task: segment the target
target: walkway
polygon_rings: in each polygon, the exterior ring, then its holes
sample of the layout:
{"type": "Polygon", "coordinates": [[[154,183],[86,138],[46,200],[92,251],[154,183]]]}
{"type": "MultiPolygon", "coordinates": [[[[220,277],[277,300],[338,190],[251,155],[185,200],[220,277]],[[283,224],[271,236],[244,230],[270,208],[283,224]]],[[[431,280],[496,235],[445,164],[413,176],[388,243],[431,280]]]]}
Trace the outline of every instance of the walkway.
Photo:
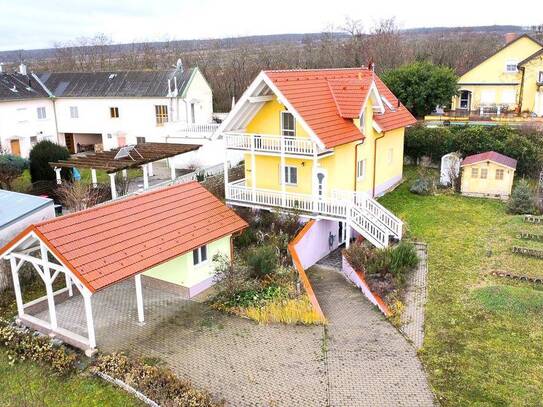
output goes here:
{"type": "MultiPolygon", "coordinates": [[[[124,281],[92,296],[98,346],[105,352],[124,351],[161,360],[169,366],[181,377],[189,378],[197,387],[208,390],[215,396],[226,400],[228,406],[293,406],[310,407],[333,406],[432,406],[432,396],[426,384],[425,377],[412,346],[339,274],[329,269],[314,267],[310,273],[316,293],[329,320],[329,326],[286,326],[280,325],[262,326],[247,320],[215,312],[204,304],[185,300],[152,288],[144,287],[146,323],[140,326],[137,321],[134,281],[124,281]]],[[[84,315],[80,296],[57,306],[59,324],[84,333],[84,315]]]]}
{"type": "Polygon", "coordinates": [[[355,286],[350,284],[339,272],[334,272],[317,266],[310,269],[309,276],[322,309],[329,322],[326,329],[327,337],[326,367],[328,386],[327,394],[329,406],[407,406],[420,407],[433,405],[433,396],[428,386],[425,374],[413,348],[405,339],[365,298],[355,286]]]}

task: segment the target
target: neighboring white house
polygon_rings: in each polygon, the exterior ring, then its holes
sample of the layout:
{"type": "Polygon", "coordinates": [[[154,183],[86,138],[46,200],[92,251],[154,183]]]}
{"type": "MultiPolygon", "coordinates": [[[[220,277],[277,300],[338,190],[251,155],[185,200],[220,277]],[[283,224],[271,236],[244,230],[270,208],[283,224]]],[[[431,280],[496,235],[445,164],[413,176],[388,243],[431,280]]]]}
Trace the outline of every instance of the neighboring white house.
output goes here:
{"type": "MultiPolygon", "coordinates": [[[[184,69],[180,61],[171,70],[147,71],[72,72],[40,73],[27,72],[26,66],[21,64],[18,73],[0,73],[0,137],[3,149],[27,158],[32,144],[44,138],[55,140],[69,149],[73,153],[97,150],[109,150],[124,145],[145,142],[168,142],[184,144],[193,144],[199,140],[208,141],[217,127],[213,122],[212,90],[198,68],[184,69]]],[[[203,162],[202,165],[216,164],[223,161],[203,162]]]]}

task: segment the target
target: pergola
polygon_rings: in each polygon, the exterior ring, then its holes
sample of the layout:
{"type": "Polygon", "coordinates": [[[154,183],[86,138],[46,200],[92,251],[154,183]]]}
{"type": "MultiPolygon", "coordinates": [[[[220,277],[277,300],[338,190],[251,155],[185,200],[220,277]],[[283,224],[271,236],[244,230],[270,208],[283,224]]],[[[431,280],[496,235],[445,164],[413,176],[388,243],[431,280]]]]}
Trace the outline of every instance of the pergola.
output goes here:
{"type": "Polygon", "coordinates": [[[148,190],[149,184],[149,176],[153,176],[153,170],[152,163],[159,160],[168,159],[171,173],[171,180],[175,179],[175,168],[173,164],[173,158],[178,155],[197,150],[202,145],[192,144],[152,143],[143,143],[132,146],[122,147],[114,150],[88,154],[77,156],[73,156],[68,159],[48,163],[55,169],[57,184],[61,184],[62,181],[60,172],[62,168],[87,168],[91,170],[91,177],[93,186],[97,186],[97,181],[96,170],[104,170],[109,174],[112,198],[117,199],[117,193],[115,183],[115,176],[117,172],[121,171],[126,179],[128,169],[141,167],[143,171],[143,188],[148,190]]]}

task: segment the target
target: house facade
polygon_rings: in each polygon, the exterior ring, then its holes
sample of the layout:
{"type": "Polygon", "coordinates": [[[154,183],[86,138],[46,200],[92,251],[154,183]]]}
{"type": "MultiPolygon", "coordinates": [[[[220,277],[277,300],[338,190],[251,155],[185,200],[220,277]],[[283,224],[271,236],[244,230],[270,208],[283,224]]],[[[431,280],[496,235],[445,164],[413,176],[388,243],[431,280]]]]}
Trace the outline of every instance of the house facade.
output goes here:
{"type": "Polygon", "coordinates": [[[352,229],[380,247],[386,246],[391,238],[401,239],[401,221],[374,200],[394,187],[402,180],[404,131],[405,127],[415,123],[415,119],[373,72],[367,68],[350,69],[263,71],[253,82],[220,127],[218,133],[226,140],[227,154],[231,151],[243,151],[245,164],[245,179],[225,184],[227,201],[232,204],[267,209],[283,208],[289,210],[295,209],[309,217],[327,219],[338,222],[333,233],[339,243],[348,242],[352,229]]]}
{"type": "Polygon", "coordinates": [[[507,44],[502,48],[459,78],[459,92],[457,96],[453,97],[451,109],[459,114],[473,112],[481,115],[490,114],[519,114],[543,116],[543,44],[528,35],[523,35],[507,43],[507,44]]]}
{"type": "Polygon", "coordinates": [[[0,129],[0,136],[3,148],[12,153],[27,157],[32,144],[45,137],[66,146],[71,153],[90,151],[110,150],[124,145],[145,142],[164,142],[185,143],[185,137],[171,137],[172,126],[183,135],[190,135],[192,144],[196,138],[210,139],[217,126],[213,124],[212,90],[198,68],[184,69],[179,61],[174,69],[158,71],[131,71],[51,73],[32,74],[23,64],[17,74],[0,73],[0,82],[3,86],[0,95],[0,116],[3,120],[0,129]]]}

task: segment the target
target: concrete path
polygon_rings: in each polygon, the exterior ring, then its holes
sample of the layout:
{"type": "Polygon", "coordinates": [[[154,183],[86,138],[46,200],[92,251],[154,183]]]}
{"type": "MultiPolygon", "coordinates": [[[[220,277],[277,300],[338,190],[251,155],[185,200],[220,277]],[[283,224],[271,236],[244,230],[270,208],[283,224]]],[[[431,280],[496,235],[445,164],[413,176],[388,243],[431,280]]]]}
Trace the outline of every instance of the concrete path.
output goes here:
{"type": "Polygon", "coordinates": [[[317,266],[309,269],[309,276],[322,309],[329,322],[326,331],[326,372],[328,388],[326,405],[334,407],[345,406],[432,406],[434,402],[433,396],[428,386],[425,374],[413,348],[406,340],[365,298],[356,287],[348,282],[340,273],[317,266]]]}

